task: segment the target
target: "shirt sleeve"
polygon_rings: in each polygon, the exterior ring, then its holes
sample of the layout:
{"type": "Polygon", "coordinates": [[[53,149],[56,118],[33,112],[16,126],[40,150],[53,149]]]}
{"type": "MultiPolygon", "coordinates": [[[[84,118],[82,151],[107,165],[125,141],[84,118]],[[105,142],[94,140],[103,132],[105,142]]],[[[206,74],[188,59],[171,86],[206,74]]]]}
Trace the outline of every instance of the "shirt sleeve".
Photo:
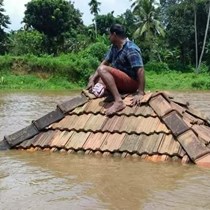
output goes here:
{"type": "Polygon", "coordinates": [[[133,68],[137,68],[138,66],[138,68],[143,67],[143,62],[141,54],[141,52],[136,49],[130,49],[128,52],[127,57],[131,66],[132,70],[133,68]]]}

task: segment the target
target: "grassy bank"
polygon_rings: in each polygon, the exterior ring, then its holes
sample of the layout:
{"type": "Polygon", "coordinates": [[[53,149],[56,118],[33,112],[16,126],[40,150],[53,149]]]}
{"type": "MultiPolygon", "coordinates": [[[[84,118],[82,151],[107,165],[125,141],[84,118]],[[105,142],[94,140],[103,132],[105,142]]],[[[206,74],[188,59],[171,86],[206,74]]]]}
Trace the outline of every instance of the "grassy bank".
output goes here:
{"type": "MultiPolygon", "coordinates": [[[[190,73],[168,72],[160,73],[150,72],[146,72],[146,90],[153,90],[151,91],[158,90],[210,90],[210,74],[201,74],[197,75],[194,73],[190,73]]],[[[70,89],[72,90],[86,87],[84,83],[68,81],[68,77],[58,76],[47,76],[47,78],[43,78],[39,75],[29,74],[22,75],[12,74],[1,74],[0,81],[0,89],[21,89],[30,90],[34,89],[51,90],[61,90],[70,89]]]]}
{"type": "MultiPolygon", "coordinates": [[[[27,56],[17,57],[6,55],[8,56],[0,56],[0,89],[17,89],[34,90],[38,89],[49,90],[54,90],[77,89],[84,88],[87,83],[89,75],[94,72],[99,63],[105,49],[96,55],[96,50],[94,47],[77,54],[70,54],[57,57],[45,56],[40,57],[32,56],[27,56]]],[[[192,69],[184,72],[180,71],[171,71],[166,65],[154,64],[150,65],[145,64],[146,82],[146,90],[210,90],[210,75],[207,71],[199,74],[195,74],[192,69]]]]}
{"type": "Polygon", "coordinates": [[[193,73],[185,73],[173,71],[168,71],[170,72],[162,72],[158,73],[154,72],[146,72],[146,89],[149,90],[210,90],[210,74],[206,73],[197,74],[193,73]]]}
{"type": "Polygon", "coordinates": [[[0,83],[0,89],[4,89],[9,90],[11,89],[18,90],[64,90],[68,89],[73,90],[80,89],[81,85],[78,84],[73,82],[69,82],[67,78],[65,77],[53,76],[49,76],[48,74],[48,78],[43,78],[39,76],[35,75],[29,75],[31,74],[26,75],[6,74],[1,74],[0,83]]]}

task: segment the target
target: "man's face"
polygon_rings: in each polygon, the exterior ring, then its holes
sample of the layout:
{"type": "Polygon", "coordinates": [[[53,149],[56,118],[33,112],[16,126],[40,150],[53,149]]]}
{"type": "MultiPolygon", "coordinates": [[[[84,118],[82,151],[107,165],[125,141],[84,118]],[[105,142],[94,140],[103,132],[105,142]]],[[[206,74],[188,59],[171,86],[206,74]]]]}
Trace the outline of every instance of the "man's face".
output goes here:
{"type": "Polygon", "coordinates": [[[115,32],[113,33],[110,32],[109,35],[109,39],[112,44],[114,44],[116,39],[116,33],[115,32]]]}

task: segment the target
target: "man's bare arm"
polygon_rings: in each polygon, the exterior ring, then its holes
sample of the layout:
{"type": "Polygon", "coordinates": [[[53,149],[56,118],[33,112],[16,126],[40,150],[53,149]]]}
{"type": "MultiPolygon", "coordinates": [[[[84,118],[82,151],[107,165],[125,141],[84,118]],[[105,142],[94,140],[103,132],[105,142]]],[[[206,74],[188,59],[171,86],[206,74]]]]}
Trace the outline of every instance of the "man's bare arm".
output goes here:
{"type": "MultiPolygon", "coordinates": [[[[89,77],[89,81],[87,87],[87,89],[89,89],[93,87],[96,82],[99,78],[99,76],[97,70],[96,70],[94,74],[89,77]]],[[[106,66],[110,65],[108,61],[104,60],[103,60],[100,65],[108,65],[106,66]]]]}
{"type": "Polygon", "coordinates": [[[142,67],[137,70],[137,75],[139,86],[137,93],[138,91],[138,95],[144,95],[145,93],[145,79],[144,68],[142,67]]]}
{"type": "Polygon", "coordinates": [[[144,68],[142,67],[138,69],[137,72],[137,77],[139,86],[136,94],[132,100],[132,105],[140,105],[141,103],[141,101],[145,93],[145,79],[144,68]]]}

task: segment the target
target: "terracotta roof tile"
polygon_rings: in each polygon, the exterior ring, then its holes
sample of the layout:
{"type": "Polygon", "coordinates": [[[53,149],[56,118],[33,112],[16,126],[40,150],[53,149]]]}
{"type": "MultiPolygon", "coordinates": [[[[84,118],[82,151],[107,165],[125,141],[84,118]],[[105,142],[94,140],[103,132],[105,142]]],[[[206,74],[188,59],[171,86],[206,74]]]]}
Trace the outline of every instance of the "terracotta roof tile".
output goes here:
{"type": "Polygon", "coordinates": [[[186,108],[181,106],[178,104],[172,101],[170,104],[171,104],[173,110],[175,110],[181,115],[183,115],[186,110],[186,108]]]}
{"type": "Polygon", "coordinates": [[[153,117],[144,118],[140,119],[142,118],[138,117],[139,121],[138,127],[136,129],[136,133],[145,133],[147,134],[155,132],[153,133],[159,133],[161,132],[166,133],[170,133],[170,132],[166,126],[161,122],[159,118],[151,118],[153,117]]]}
{"type": "Polygon", "coordinates": [[[147,136],[145,134],[139,135],[134,134],[130,135],[127,134],[125,137],[121,147],[120,146],[120,151],[126,151],[132,153],[137,152],[140,147],[140,146],[143,142],[143,139],[147,139],[147,136]]]}
{"type": "Polygon", "coordinates": [[[204,155],[210,152],[210,149],[209,149],[200,141],[192,130],[188,130],[188,131],[184,133],[178,137],[178,140],[180,143],[192,160],[197,160],[195,159],[199,158],[204,155]]]}
{"type": "Polygon", "coordinates": [[[102,127],[104,123],[105,120],[106,122],[107,118],[107,117],[103,115],[97,115],[89,114],[88,113],[89,117],[84,126],[76,127],[76,130],[80,130],[79,129],[86,131],[101,131],[102,127]]]}
{"type": "Polygon", "coordinates": [[[138,115],[145,116],[157,116],[153,109],[149,106],[147,105],[143,105],[145,106],[139,106],[141,107],[137,106],[134,112],[135,116],[140,116],[138,115]]]}
{"type": "Polygon", "coordinates": [[[188,155],[185,150],[184,150],[182,146],[179,148],[179,152],[178,152],[182,158],[183,157],[186,155],[188,155]]]}
{"type": "Polygon", "coordinates": [[[32,138],[27,141],[23,141],[22,143],[17,146],[19,147],[26,148],[31,147],[31,145],[39,139],[42,135],[42,133],[40,133],[38,134],[32,138]]]}
{"type": "Polygon", "coordinates": [[[83,113],[84,113],[85,110],[89,103],[88,101],[87,103],[81,106],[77,107],[69,113],[72,114],[74,114],[79,115],[83,113]]]}
{"type": "Polygon", "coordinates": [[[189,127],[182,119],[180,115],[178,115],[176,111],[173,111],[171,112],[165,116],[164,115],[163,120],[167,126],[172,132],[175,136],[177,136],[181,134],[182,133],[183,133],[189,129],[189,127]]]}
{"type": "Polygon", "coordinates": [[[122,110],[117,113],[117,115],[124,115],[128,116],[133,114],[133,107],[127,106],[126,105],[125,109],[122,110]]]}
{"type": "Polygon", "coordinates": [[[69,100],[57,105],[57,106],[63,113],[64,114],[76,108],[77,107],[82,105],[88,102],[88,98],[83,94],[82,95],[82,92],[80,96],[73,97],[69,100]]]}
{"type": "MultiPolygon", "coordinates": [[[[162,140],[165,136],[167,134],[159,133],[161,134],[156,134],[155,139],[155,141],[153,141],[153,150],[152,150],[154,154],[157,154],[158,153],[158,149],[160,145],[162,140]]],[[[171,135],[170,133],[169,135],[171,135]]]]}
{"type": "Polygon", "coordinates": [[[115,121],[119,118],[121,118],[121,115],[120,117],[116,116],[113,117],[109,118],[111,117],[106,117],[106,118],[103,122],[101,129],[102,132],[105,132],[110,130],[111,129],[114,122],[115,121]]]}
{"type": "Polygon", "coordinates": [[[91,100],[90,100],[88,104],[85,108],[84,112],[87,113],[96,113],[94,114],[98,113],[101,113],[101,111],[106,103],[104,101],[103,103],[103,98],[97,98],[99,99],[91,100]]]}
{"type": "Polygon", "coordinates": [[[34,147],[35,146],[44,147],[48,146],[56,134],[53,130],[48,130],[50,131],[45,132],[41,135],[40,136],[37,140],[32,143],[34,147]]]}
{"type": "Polygon", "coordinates": [[[182,155],[178,152],[180,151],[179,149],[181,146],[179,142],[175,140],[173,136],[171,135],[165,135],[158,149],[158,152],[162,154],[166,154],[171,156],[173,155],[177,155],[181,156],[182,155]]]}
{"type": "Polygon", "coordinates": [[[141,142],[140,140],[138,146],[137,150],[138,154],[141,154],[139,155],[147,153],[151,154],[152,152],[151,147],[149,147],[151,140],[155,139],[157,136],[155,133],[154,135],[150,135],[145,138],[145,136],[142,136],[142,138],[140,138],[141,142]]]}
{"type": "Polygon", "coordinates": [[[123,141],[125,134],[121,134],[117,133],[111,134],[109,133],[106,137],[101,146],[100,145],[100,150],[104,151],[108,151],[112,152],[116,150],[120,150],[119,149],[123,141]]]}
{"type": "Polygon", "coordinates": [[[86,150],[90,149],[91,150],[99,150],[103,142],[109,133],[107,132],[103,133],[99,132],[95,133],[91,133],[89,137],[87,139],[84,145],[83,144],[83,149],[86,150]]]}
{"type": "Polygon", "coordinates": [[[78,117],[77,115],[67,115],[67,116],[57,123],[52,124],[51,128],[54,129],[58,129],[56,128],[60,129],[63,129],[67,127],[72,125],[78,117]]]}
{"type": "Polygon", "coordinates": [[[148,103],[151,98],[153,95],[153,93],[149,93],[145,94],[141,102],[142,103],[148,103]]]}
{"type": "Polygon", "coordinates": [[[54,147],[62,148],[65,147],[66,144],[72,135],[73,133],[73,131],[67,132],[69,131],[62,131],[58,130],[54,132],[56,132],[56,134],[54,138],[49,145],[49,146],[54,147]]]}
{"type": "Polygon", "coordinates": [[[70,137],[65,145],[65,148],[69,149],[72,148],[76,150],[83,148],[83,146],[88,138],[90,134],[90,132],[84,133],[86,132],[78,132],[74,131],[72,135],[70,137]]]}
{"type": "Polygon", "coordinates": [[[210,167],[210,154],[209,153],[205,155],[197,160],[196,159],[196,164],[200,165],[201,166],[210,167]]]}
{"type": "Polygon", "coordinates": [[[141,117],[137,117],[137,118],[134,116],[128,116],[130,117],[125,117],[127,118],[123,121],[119,130],[121,132],[125,132],[130,133],[134,132],[139,133],[137,130],[137,127],[142,121],[143,120],[145,119],[141,117]]]}
{"type": "Polygon", "coordinates": [[[150,135],[146,138],[142,138],[142,144],[139,144],[138,146],[138,150],[137,150],[139,154],[145,153],[149,154],[153,154],[153,150],[155,141],[156,141],[159,136],[156,134],[152,135],[150,135]]]}
{"type": "Polygon", "coordinates": [[[204,124],[204,121],[198,118],[197,118],[189,113],[185,112],[183,114],[183,119],[186,124],[190,127],[192,127],[193,124],[204,124]]]}
{"type": "Polygon", "coordinates": [[[205,143],[206,144],[210,143],[210,127],[209,127],[205,125],[193,125],[192,128],[193,129],[200,139],[202,139],[205,143]]]}
{"type": "Polygon", "coordinates": [[[168,101],[161,95],[157,95],[157,96],[151,99],[149,103],[150,105],[157,114],[157,115],[161,117],[163,116],[172,110],[172,107],[168,101]]]}

